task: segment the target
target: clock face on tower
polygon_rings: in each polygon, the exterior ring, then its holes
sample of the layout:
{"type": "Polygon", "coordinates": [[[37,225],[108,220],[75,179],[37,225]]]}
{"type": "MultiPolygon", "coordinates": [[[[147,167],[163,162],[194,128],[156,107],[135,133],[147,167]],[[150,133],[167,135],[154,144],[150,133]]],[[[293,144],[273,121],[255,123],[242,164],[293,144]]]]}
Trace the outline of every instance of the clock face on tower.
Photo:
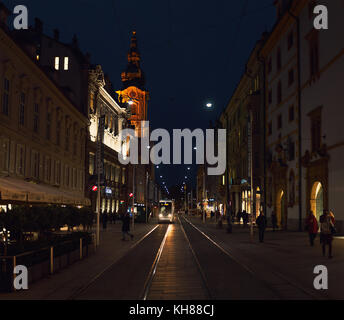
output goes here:
{"type": "Polygon", "coordinates": [[[135,91],[131,91],[130,94],[131,99],[132,98],[136,98],[137,96],[137,95],[135,91]]]}

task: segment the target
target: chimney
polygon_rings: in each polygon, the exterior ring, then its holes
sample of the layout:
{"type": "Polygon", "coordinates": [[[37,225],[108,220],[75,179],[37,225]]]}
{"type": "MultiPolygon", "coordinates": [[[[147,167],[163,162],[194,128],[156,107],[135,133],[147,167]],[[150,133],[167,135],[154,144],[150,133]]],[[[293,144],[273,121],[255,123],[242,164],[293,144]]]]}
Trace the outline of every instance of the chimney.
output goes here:
{"type": "Polygon", "coordinates": [[[54,32],[54,39],[57,41],[59,41],[60,34],[58,29],[54,29],[53,34],[54,32]]]}
{"type": "Polygon", "coordinates": [[[43,32],[43,23],[39,18],[35,18],[35,30],[37,33],[42,34],[43,32]]]}
{"type": "Polygon", "coordinates": [[[8,26],[8,17],[11,13],[7,7],[0,1],[0,27],[6,28],[7,30],[8,26]]]}

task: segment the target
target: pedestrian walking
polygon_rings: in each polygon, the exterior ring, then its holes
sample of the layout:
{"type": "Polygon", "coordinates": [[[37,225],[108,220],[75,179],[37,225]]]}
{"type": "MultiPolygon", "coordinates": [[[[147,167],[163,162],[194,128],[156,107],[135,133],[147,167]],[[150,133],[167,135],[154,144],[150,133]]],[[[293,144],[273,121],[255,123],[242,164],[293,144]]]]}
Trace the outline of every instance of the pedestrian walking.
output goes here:
{"type": "Polygon", "coordinates": [[[264,241],[264,236],[265,230],[267,226],[267,221],[266,217],[265,217],[263,212],[262,211],[256,220],[256,224],[258,225],[259,233],[259,240],[262,244],[264,241]]]}
{"type": "Polygon", "coordinates": [[[107,229],[108,216],[106,212],[104,212],[102,216],[103,229],[105,229],[103,230],[107,229]]]}
{"type": "Polygon", "coordinates": [[[271,216],[271,220],[273,231],[274,233],[276,228],[277,230],[277,216],[275,212],[273,211],[272,210],[271,216]]]}
{"type": "Polygon", "coordinates": [[[129,232],[130,230],[130,217],[128,212],[126,212],[123,217],[122,222],[122,236],[123,234],[122,240],[125,241],[126,239],[126,235],[129,235],[133,241],[134,235],[129,232]]]}
{"type": "Polygon", "coordinates": [[[305,228],[309,235],[309,238],[310,244],[313,248],[314,244],[314,241],[317,235],[319,228],[319,226],[317,220],[312,211],[310,211],[310,212],[306,219],[305,224],[305,228]]]}
{"type": "Polygon", "coordinates": [[[243,222],[244,226],[245,229],[248,223],[248,214],[245,209],[242,213],[243,222]]]}
{"type": "Polygon", "coordinates": [[[237,214],[237,220],[239,224],[240,224],[242,216],[242,213],[240,209],[237,214]]]}
{"type": "Polygon", "coordinates": [[[329,248],[328,254],[328,258],[332,259],[332,247],[333,235],[336,231],[334,226],[335,222],[334,215],[330,215],[329,211],[325,209],[323,214],[320,218],[320,241],[322,245],[322,252],[324,257],[326,254],[326,246],[330,247],[329,248]]]}

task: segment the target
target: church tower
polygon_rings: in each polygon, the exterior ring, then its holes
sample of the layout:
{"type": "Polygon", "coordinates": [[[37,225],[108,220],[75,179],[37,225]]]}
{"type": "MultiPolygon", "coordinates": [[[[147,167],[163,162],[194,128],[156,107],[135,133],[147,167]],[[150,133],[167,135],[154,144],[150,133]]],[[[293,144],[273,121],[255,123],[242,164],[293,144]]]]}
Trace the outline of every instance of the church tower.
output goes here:
{"type": "Polygon", "coordinates": [[[143,71],[141,70],[140,63],[141,59],[137,44],[136,31],[132,32],[130,48],[127,58],[128,62],[126,70],[121,75],[123,87],[122,91],[117,91],[118,97],[120,103],[127,104],[131,111],[131,116],[129,120],[130,124],[135,127],[136,136],[141,137],[141,121],[147,120],[147,108],[149,97],[149,92],[145,90],[145,79],[143,71]]]}

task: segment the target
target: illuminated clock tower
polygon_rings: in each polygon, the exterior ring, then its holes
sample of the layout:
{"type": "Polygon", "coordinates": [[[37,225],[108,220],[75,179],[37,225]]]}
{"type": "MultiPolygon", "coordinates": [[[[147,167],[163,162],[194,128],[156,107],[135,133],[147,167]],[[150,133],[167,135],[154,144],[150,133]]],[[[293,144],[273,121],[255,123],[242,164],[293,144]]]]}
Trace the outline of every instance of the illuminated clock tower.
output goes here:
{"type": "Polygon", "coordinates": [[[129,119],[130,124],[135,127],[136,136],[141,137],[141,121],[147,120],[147,106],[149,98],[149,92],[145,90],[145,79],[144,74],[140,67],[140,61],[141,59],[137,44],[136,31],[132,32],[130,48],[128,55],[128,64],[126,70],[122,72],[121,77],[123,85],[123,90],[117,92],[120,103],[128,104],[130,108],[131,112],[131,116],[129,119]]]}

